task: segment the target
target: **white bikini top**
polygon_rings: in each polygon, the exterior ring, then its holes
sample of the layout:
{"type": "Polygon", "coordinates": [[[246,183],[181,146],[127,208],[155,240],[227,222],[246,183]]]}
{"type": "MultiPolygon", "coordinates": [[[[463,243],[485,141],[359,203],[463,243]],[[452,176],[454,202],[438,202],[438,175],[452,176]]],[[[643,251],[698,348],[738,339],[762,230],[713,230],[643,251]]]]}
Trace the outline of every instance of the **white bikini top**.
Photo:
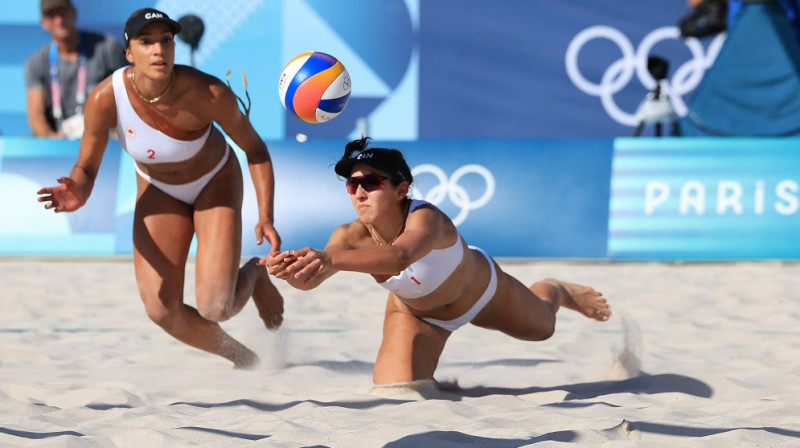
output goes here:
{"type": "Polygon", "coordinates": [[[179,140],[171,137],[145,123],[134,110],[130,102],[124,82],[124,67],[116,70],[112,76],[112,83],[117,109],[117,130],[121,144],[128,154],[138,162],[145,164],[180,162],[190,159],[200,151],[211,132],[211,124],[202,136],[194,140],[179,140]]]}
{"type": "MultiPolygon", "coordinates": [[[[422,258],[413,263],[400,273],[379,284],[386,289],[391,291],[400,297],[410,299],[422,297],[436,290],[453,272],[463,259],[464,250],[461,238],[459,234],[457,240],[451,247],[432,250],[422,258]]],[[[408,215],[418,207],[429,203],[419,200],[412,200],[409,209],[408,215]]]]}

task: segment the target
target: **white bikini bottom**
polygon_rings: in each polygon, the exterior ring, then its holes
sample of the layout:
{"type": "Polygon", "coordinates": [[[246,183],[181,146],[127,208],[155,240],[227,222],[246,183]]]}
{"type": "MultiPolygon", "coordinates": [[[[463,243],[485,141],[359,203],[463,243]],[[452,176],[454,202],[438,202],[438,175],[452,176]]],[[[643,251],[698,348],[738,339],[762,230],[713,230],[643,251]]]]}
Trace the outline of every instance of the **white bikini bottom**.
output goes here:
{"type": "Polygon", "coordinates": [[[495,264],[490,256],[485,252],[479,248],[470,245],[470,249],[474,249],[482,253],[489,263],[491,274],[490,280],[484,292],[480,297],[466,313],[456,319],[450,320],[441,320],[425,317],[420,318],[431,324],[452,332],[471,321],[488,303],[495,294],[497,287],[497,277],[495,264]]]}
{"type": "Polygon", "coordinates": [[[192,206],[204,188],[210,181],[223,167],[228,160],[231,152],[231,148],[228,144],[225,154],[219,163],[210,171],[196,180],[182,184],[169,184],[153,179],[145,173],[136,165],[135,166],[138,175],[163,192],[177,199],[192,206]]]}

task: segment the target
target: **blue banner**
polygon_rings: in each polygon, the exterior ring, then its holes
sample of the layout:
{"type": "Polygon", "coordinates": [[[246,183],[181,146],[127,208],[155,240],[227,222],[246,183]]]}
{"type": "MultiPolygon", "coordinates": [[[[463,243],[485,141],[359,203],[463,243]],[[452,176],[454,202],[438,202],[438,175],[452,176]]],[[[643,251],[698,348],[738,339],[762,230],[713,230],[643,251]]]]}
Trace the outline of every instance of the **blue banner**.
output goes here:
{"type": "Polygon", "coordinates": [[[78,142],[27,138],[0,138],[0,200],[4,205],[2,218],[0,222],[0,254],[112,254],[117,252],[119,238],[130,240],[130,233],[119,228],[115,213],[119,192],[125,190],[121,179],[133,180],[132,176],[120,176],[120,154],[122,150],[118,143],[112,143],[103,161],[103,169],[99,174],[90,200],[80,212],[56,214],[50,211],[46,212],[41,204],[37,202],[37,191],[44,186],[57,186],[56,179],[69,173],[78,155],[78,142]]]}
{"type": "MultiPolygon", "coordinates": [[[[647,69],[648,56],[659,56],[670,63],[665,89],[678,116],[687,114],[687,104],[724,41],[724,34],[703,40],[680,38],[676,24],[689,7],[682,1],[662,1],[460,0],[335,0],[240,0],[235,8],[218,1],[161,0],[153,5],[177,20],[189,14],[199,17],[205,25],[199,45],[194,51],[177,36],[176,63],[189,64],[223,80],[229,69],[231,85],[240,96],[245,92],[240,73],[246,74],[253,105],[250,119],[264,140],[277,141],[303,136],[318,139],[352,139],[364,134],[383,140],[466,139],[607,138],[631,135],[637,124],[636,111],[648,92],[655,88],[655,81],[647,69]],[[296,55],[308,51],[322,51],[338,58],[352,75],[352,93],[346,109],[335,120],[319,125],[304,123],[285,112],[278,97],[278,79],[285,64],[296,55]]],[[[0,22],[0,41],[15,43],[0,46],[0,83],[7,88],[0,104],[0,134],[8,136],[30,135],[25,114],[24,61],[33,51],[49,42],[49,35],[40,27],[38,2],[31,1],[4,4],[4,15],[0,22]]],[[[143,4],[133,0],[73,0],[78,10],[78,26],[111,34],[121,40],[125,19],[143,4]]]]}
{"type": "MultiPolygon", "coordinates": [[[[562,257],[605,258],[608,215],[609,178],[612,146],[610,140],[440,140],[408,142],[374,142],[381,146],[396,147],[404,152],[415,178],[412,194],[438,206],[454,220],[467,241],[499,257],[562,257]]],[[[4,214],[0,222],[0,254],[132,254],[131,229],[136,193],[134,164],[115,141],[109,146],[88,205],[76,212],[55,214],[44,210],[35,193],[40,187],[54,185],[57,178],[68,174],[77,156],[78,142],[21,138],[0,138],[0,198],[4,203],[4,214]]],[[[276,226],[282,237],[284,248],[323,247],[334,227],[357,218],[343,183],[332,170],[343,151],[346,140],[326,140],[303,143],[290,141],[268,142],[275,168],[276,189],[275,206],[276,226]]],[[[245,178],[243,214],[243,255],[264,255],[269,248],[256,246],[253,228],[258,219],[256,200],[243,152],[236,150],[245,178]]]]}
{"type": "Polygon", "coordinates": [[[800,224],[800,158],[798,139],[727,139],[711,138],[657,139],[628,139],[616,139],[613,162],[608,245],[610,258],[621,259],[706,260],[753,259],[800,259],[800,247],[797,243],[800,224]]]}
{"type": "MultiPolygon", "coordinates": [[[[628,260],[689,260],[800,259],[800,247],[795,242],[800,226],[800,159],[797,139],[627,138],[612,140],[423,140],[412,142],[374,142],[378,145],[402,149],[414,174],[413,196],[433,202],[452,218],[469,244],[481,247],[496,257],[527,258],[575,258],[628,260]]],[[[0,200],[4,205],[0,226],[0,254],[85,255],[131,254],[131,227],[136,195],[135,171],[131,160],[114,141],[109,147],[89,202],[76,213],[52,214],[36,201],[35,191],[69,172],[77,156],[78,142],[24,138],[0,138],[0,200]]],[[[333,173],[333,166],[342,153],[346,140],[324,140],[301,143],[294,141],[268,142],[276,169],[275,218],[285,248],[323,247],[335,226],[357,219],[342,181],[333,173]]],[[[245,178],[243,214],[243,255],[264,255],[268,248],[256,246],[253,228],[258,219],[255,195],[242,151],[236,150],[245,178]]]]}
{"type": "Polygon", "coordinates": [[[526,1],[440,0],[422,3],[420,17],[420,138],[529,138],[544,137],[573,138],[630,136],[638,122],[636,111],[647,94],[657,86],[647,67],[648,56],[658,56],[670,64],[664,89],[677,115],[682,116],[688,112],[687,103],[724,41],[724,34],[704,40],[681,38],[676,23],[689,10],[685,1],[629,1],[625,0],[579,1],[544,0],[526,1]]]}

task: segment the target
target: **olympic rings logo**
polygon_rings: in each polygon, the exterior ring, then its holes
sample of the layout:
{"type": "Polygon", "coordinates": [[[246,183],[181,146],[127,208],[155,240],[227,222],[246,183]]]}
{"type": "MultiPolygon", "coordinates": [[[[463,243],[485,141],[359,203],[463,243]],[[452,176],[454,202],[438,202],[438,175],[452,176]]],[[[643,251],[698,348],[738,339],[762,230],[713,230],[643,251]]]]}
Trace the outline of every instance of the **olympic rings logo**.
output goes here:
{"type": "Polygon", "coordinates": [[[486,167],[476,164],[470,164],[460,167],[448,178],[445,172],[438,165],[428,164],[416,165],[412,170],[412,175],[416,178],[421,174],[428,173],[436,177],[439,183],[424,194],[418,191],[416,186],[411,195],[416,199],[423,199],[437,206],[443,202],[446,196],[455,206],[460,208],[459,214],[451,219],[456,226],[462,224],[467,218],[470,211],[483,207],[490,201],[494,194],[496,186],[494,176],[486,167]],[[460,185],[459,181],[467,174],[476,174],[482,177],[485,187],[484,193],[474,201],[465,188],[460,185]]]}
{"type": "Polygon", "coordinates": [[[575,86],[586,94],[599,97],[606,112],[617,122],[629,126],[638,125],[635,114],[624,111],[615,102],[614,95],[628,85],[635,74],[642,85],[649,91],[653,90],[657,83],[647,70],[647,59],[656,43],[670,39],[682,40],[690,51],[692,58],[678,67],[671,79],[662,81],[662,89],[668,96],[677,115],[682,117],[688,113],[688,108],[682,97],[696,88],[702,79],[705,72],[717,57],[725,38],[724,33],[716,36],[705,51],[699,39],[693,38],[681,39],[678,27],[664,27],[653,30],[645,37],[636,50],[628,38],[621,31],[609,26],[599,25],[584,29],[574,37],[567,48],[565,59],[567,74],[575,86]],[[578,67],[578,58],[583,46],[595,39],[606,39],[617,45],[622,54],[621,58],[611,63],[603,74],[600,83],[593,83],[585,78],[578,67]]]}

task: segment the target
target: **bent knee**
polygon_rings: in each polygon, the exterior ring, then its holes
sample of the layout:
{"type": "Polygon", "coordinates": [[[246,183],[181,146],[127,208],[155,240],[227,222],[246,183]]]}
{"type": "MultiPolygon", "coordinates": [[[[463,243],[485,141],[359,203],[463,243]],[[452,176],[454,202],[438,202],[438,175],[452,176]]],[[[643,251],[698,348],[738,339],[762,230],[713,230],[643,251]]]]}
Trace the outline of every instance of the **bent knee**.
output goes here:
{"type": "Polygon", "coordinates": [[[536,341],[543,341],[551,338],[555,333],[555,323],[553,322],[552,324],[545,327],[539,328],[534,331],[531,336],[529,340],[536,341]]]}
{"type": "Polygon", "coordinates": [[[146,314],[150,320],[159,326],[165,329],[169,329],[175,327],[178,323],[180,310],[176,308],[172,308],[165,306],[159,299],[151,300],[144,298],[146,314]]]}
{"type": "Polygon", "coordinates": [[[213,299],[198,301],[198,311],[201,316],[206,319],[213,322],[223,322],[228,320],[233,316],[232,311],[229,305],[229,301],[227,297],[220,297],[213,299]]]}
{"type": "Polygon", "coordinates": [[[196,288],[196,301],[198,313],[204,318],[210,321],[219,323],[226,321],[233,317],[237,313],[234,311],[235,291],[235,286],[225,281],[205,281],[203,282],[198,282],[196,288]]]}
{"type": "Polygon", "coordinates": [[[232,317],[236,314],[233,310],[233,292],[228,292],[224,291],[216,292],[207,291],[206,294],[197,294],[197,311],[203,318],[212,322],[224,322],[232,317]]]}
{"type": "Polygon", "coordinates": [[[554,335],[555,331],[555,326],[542,328],[529,329],[523,332],[515,332],[503,331],[508,335],[520,340],[533,342],[542,341],[549,339],[554,335]]]}

